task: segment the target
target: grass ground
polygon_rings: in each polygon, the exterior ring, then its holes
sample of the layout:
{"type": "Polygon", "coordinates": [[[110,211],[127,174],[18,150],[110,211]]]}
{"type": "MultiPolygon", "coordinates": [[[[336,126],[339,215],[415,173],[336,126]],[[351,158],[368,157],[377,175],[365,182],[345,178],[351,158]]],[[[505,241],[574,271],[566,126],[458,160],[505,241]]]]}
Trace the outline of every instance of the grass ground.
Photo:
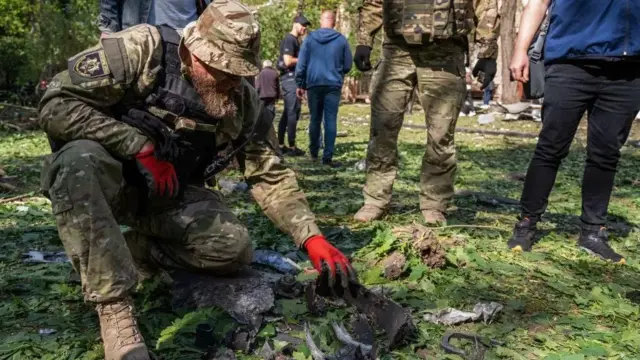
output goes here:
{"type": "MultiPolygon", "coordinates": [[[[583,127],[561,169],[551,196],[542,238],[532,253],[512,254],[505,246],[518,212],[516,207],[484,205],[469,197],[455,197],[451,207],[448,227],[433,229],[447,250],[447,266],[431,271],[411,256],[405,275],[392,282],[381,276],[381,268],[373,263],[394,249],[407,249],[389,230],[421,221],[418,205],[418,178],[425,136],[424,130],[403,128],[400,141],[401,170],[395,185],[392,214],[373,224],[356,224],[351,217],[361,205],[364,174],[352,168],[365,154],[369,130],[367,125],[354,124],[352,120],[368,122],[368,106],[350,105],[341,107],[339,131],[346,131],[349,136],[338,138],[336,159],[348,165],[339,171],[314,165],[304,158],[289,160],[323,229],[340,249],[353,256],[361,281],[368,285],[384,284],[393,299],[411,309],[419,332],[411,344],[385,355],[384,359],[456,359],[438,348],[443,332],[452,329],[475,332],[504,341],[504,346],[493,348],[485,356],[489,359],[640,359],[640,250],[638,246],[640,217],[640,151],[625,146],[610,207],[611,244],[629,260],[625,266],[610,265],[580,252],[575,245],[579,229],[576,224],[580,211],[580,189],[586,140],[583,127]],[[421,320],[426,310],[448,307],[470,310],[479,301],[498,301],[506,307],[492,324],[474,323],[457,326],[436,325],[421,320]]],[[[68,264],[25,265],[20,256],[28,250],[61,250],[48,201],[37,194],[0,205],[0,359],[101,359],[102,353],[97,317],[91,307],[83,302],[79,282],[68,264]],[[39,335],[37,331],[47,328],[58,330],[53,335],[39,335]]],[[[523,184],[508,175],[525,172],[536,140],[467,134],[456,134],[459,164],[456,189],[478,191],[518,199],[523,184]]],[[[218,332],[231,325],[229,317],[215,310],[192,313],[171,311],[167,286],[154,280],[141,285],[136,299],[141,329],[154,353],[161,359],[199,359],[202,353],[192,347],[195,322],[205,318],[217,325],[218,332]]],[[[42,158],[48,151],[47,139],[39,132],[18,133],[0,129],[0,163],[8,175],[18,175],[21,192],[36,191],[42,158]]],[[[274,228],[247,194],[232,194],[229,198],[239,218],[247,223],[256,246],[286,252],[294,249],[289,238],[274,228]]],[[[285,319],[266,326],[259,338],[270,338],[282,324],[310,320],[323,344],[331,344],[327,321],[348,316],[348,309],[338,309],[321,319],[306,314],[303,301],[280,300],[285,319]]],[[[458,126],[538,132],[539,123],[523,121],[500,121],[478,126],[475,118],[461,118],[458,126]]],[[[302,148],[306,148],[308,119],[305,112],[297,133],[302,148]]],[[[421,112],[406,118],[407,123],[423,124],[421,112]]],[[[298,347],[295,359],[304,359],[305,347],[298,347]]],[[[636,125],[632,139],[640,139],[640,128],[636,125]]]]}

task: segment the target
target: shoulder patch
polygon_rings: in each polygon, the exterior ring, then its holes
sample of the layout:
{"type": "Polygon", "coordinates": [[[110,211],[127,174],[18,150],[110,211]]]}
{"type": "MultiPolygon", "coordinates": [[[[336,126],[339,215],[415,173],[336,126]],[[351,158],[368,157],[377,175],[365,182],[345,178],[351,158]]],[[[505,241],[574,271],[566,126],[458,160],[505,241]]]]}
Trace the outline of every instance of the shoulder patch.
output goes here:
{"type": "Polygon", "coordinates": [[[104,38],[102,42],[103,47],[107,61],[109,64],[109,68],[116,83],[120,83],[124,82],[128,83],[133,80],[133,76],[126,71],[127,67],[129,61],[125,46],[124,38],[104,38]]]}
{"type": "Polygon", "coordinates": [[[75,57],[70,59],[68,63],[68,68],[71,79],[74,84],[77,84],[89,81],[93,81],[110,77],[111,71],[109,66],[103,49],[98,49],[85,52],[80,54],[75,57]]]}

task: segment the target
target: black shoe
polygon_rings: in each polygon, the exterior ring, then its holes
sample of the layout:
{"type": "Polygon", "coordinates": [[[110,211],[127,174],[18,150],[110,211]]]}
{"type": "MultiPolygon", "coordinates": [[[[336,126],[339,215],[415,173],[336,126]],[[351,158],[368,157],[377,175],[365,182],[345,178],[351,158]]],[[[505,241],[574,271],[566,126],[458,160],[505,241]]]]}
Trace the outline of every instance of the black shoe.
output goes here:
{"type": "Polygon", "coordinates": [[[336,161],[330,160],[322,160],[322,164],[328,166],[332,168],[338,168],[342,167],[342,163],[336,161]]]}
{"type": "Polygon", "coordinates": [[[281,145],[280,146],[280,150],[283,155],[287,155],[289,153],[290,149],[291,148],[281,145]]]}
{"type": "Polygon", "coordinates": [[[593,230],[582,230],[579,238],[578,245],[583,249],[592,255],[597,256],[604,260],[610,260],[615,263],[623,264],[627,263],[623,256],[615,252],[608,243],[608,235],[605,228],[603,227],[597,231],[593,230]]]}
{"type": "Polygon", "coordinates": [[[509,248],[515,251],[530,251],[532,247],[535,242],[536,228],[536,224],[532,222],[529,218],[525,217],[514,226],[513,234],[508,243],[509,248]]]}
{"type": "Polygon", "coordinates": [[[305,151],[295,147],[291,148],[290,148],[287,154],[289,156],[297,157],[299,156],[303,156],[305,153],[305,151]]]}

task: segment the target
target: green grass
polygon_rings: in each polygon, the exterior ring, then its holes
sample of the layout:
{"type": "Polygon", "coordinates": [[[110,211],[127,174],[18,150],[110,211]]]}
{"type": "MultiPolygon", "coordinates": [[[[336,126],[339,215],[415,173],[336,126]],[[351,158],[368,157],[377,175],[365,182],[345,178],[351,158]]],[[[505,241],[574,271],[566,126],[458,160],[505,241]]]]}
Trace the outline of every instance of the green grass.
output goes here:
{"type": "MultiPolygon", "coordinates": [[[[639,236],[640,194],[637,183],[640,172],[640,153],[636,148],[624,147],[609,211],[611,244],[628,258],[624,267],[605,263],[580,252],[575,245],[578,233],[577,220],[580,213],[580,187],[586,151],[583,127],[561,168],[542,227],[544,234],[532,253],[512,254],[505,246],[518,213],[516,207],[483,205],[468,197],[456,197],[451,205],[449,227],[434,230],[447,249],[447,267],[435,270],[427,269],[411,256],[405,276],[392,282],[380,277],[380,268],[371,263],[392,250],[408,248],[386,230],[422,221],[418,206],[418,178],[425,134],[421,129],[402,129],[400,140],[401,171],[395,184],[392,213],[383,220],[369,224],[354,223],[351,217],[362,204],[363,173],[354,170],[352,165],[365,156],[369,126],[354,124],[353,120],[368,121],[368,106],[351,105],[341,107],[339,131],[347,131],[349,136],[338,138],[336,159],[349,165],[341,170],[325,169],[302,158],[288,161],[294,169],[322,228],[339,248],[352,255],[361,279],[366,285],[385,284],[394,300],[412,309],[418,332],[414,342],[383,357],[387,359],[417,359],[416,350],[433,359],[456,359],[438,348],[443,333],[452,329],[476,332],[504,341],[505,345],[489,350],[487,359],[640,359],[640,296],[632,294],[640,288],[639,236]],[[492,324],[475,323],[448,327],[422,321],[424,310],[446,307],[470,310],[477,301],[498,301],[506,307],[492,324]]],[[[100,359],[102,354],[97,317],[91,306],[83,302],[79,281],[69,265],[24,265],[20,255],[30,249],[61,250],[48,200],[38,195],[0,205],[0,359],[100,359]],[[57,329],[56,334],[40,337],[37,330],[44,328],[57,329]]],[[[523,183],[509,179],[508,174],[525,172],[535,145],[535,140],[458,133],[456,137],[459,163],[456,189],[480,191],[518,199],[523,183]]],[[[163,359],[199,359],[201,355],[193,346],[193,330],[197,322],[206,319],[215,324],[219,335],[233,324],[227,315],[215,309],[191,313],[171,311],[166,285],[152,281],[142,284],[136,297],[142,331],[154,353],[163,359]]],[[[49,151],[45,136],[38,132],[18,133],[0,130],[0,162],[8,175],[18,175],[20,192],[37,191],[42,157],[49,151]]],[[[291,240],[271,224],[247,194],[234,194],[228,198],[238,217],[248,225],[256,247],[287,251],[294,250],[291,240]]],[[[288,323],[310,320],[323,343],[331,343],[327,320],[345,318],[350,312],[341,308],[320,319],[305,313],[304,302],[289,300],[280,302],[288,323]]],[[[539,123],[523,121],[497,121],[486,126],[477,125],[474,118],[461,118],[458,126],[538,132],[539,123]]],[[[305,110],[297,132],[300,146],[306,150],[308,118],[305,110]]],[[[281,320],[264,328],[259,339],[269,338],[283,324],[281,320]]],[[[419,111],[405,120],[414,124],[424,123],[419,111]]],[[[638,140],[640,127],[636,126],[631,137],[638,140]]],[[[296,354],[301,360],[305,349],[301,347],[296,354]]]]}

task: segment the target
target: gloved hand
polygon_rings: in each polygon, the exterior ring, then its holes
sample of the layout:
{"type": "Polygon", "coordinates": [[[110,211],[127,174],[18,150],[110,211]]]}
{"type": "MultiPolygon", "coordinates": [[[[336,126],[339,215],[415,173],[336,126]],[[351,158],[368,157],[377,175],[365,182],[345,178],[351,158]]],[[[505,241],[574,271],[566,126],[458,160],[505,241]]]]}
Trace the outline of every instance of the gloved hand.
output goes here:
{"type": "Polygon", "coordinates": [[[176,172],[172,163],[170,162],[157,159],[154,153],[155,147],[150,143],[145,145],[139,153],[135,157],[138,168],[145,177],[151,194],[173,198],[178,194],[179,186],[176,172]]]}
{"type": "Polygon", "coordinates": [[[473,76],[478,78],[482,85],[481,89],[484,90],[493,80],[497,72],[497,63],[495,59],[481,58],[476,63],[472,71],[473,76]]]}
{"type": "Polygon", "coordinates": [[[329,288],[340,293],[349,288],[349,282],[357,282],[357,275],[346,257],[341,252],[328,242],[324,236],[320,235],[316,235],[308,239],[305,243],[305,247],[308,253],[310,259],[315,268],[321,275],[321,288],[329,288]]]}
{"type": "Polygon", "coordinates": [[[357,45],[354,55],[354,63],[358,70],[364,72],[369,70],[372,68],[370,60],[370,57],[372,49],[371,47],[364,45],[357,45]]]}

